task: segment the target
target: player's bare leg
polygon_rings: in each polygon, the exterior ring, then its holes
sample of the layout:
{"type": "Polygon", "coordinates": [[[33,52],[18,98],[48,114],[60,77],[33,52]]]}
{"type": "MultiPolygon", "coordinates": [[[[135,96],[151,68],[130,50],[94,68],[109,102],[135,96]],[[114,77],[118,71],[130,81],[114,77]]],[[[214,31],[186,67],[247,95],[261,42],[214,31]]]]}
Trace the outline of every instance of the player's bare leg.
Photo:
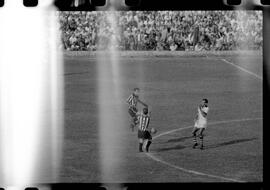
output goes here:
{"type": "Polygon", "coordinates": [[[134,118],[132,118],[130,126],[133,133],[135,126],[135,122],[134,118]]]}
{"type": "Polygon", "coordinates": [[[136,113],[134,109],[129,108],[128,111],[129,115],[130,113],[131,118],[130,125],[131,131],[134,131],[134,129],[136,125],[135,123],[136,119],[136,113]]]}
{"type": "Polygon", "coordinates": [[[137,120],[136,113],[137,113],[135,109],[131,109],[130,107],[129,111],[129,115],[130,114],[132,118],[131,117],[131,122],[130,127],[133,133],[135,127],[138,123],[138,118],[137,120]]]}
{"type": "Polygon", "coordinates": [[[133,123],[131,123],[130,126],[132,132],[134,132],[134,129],[135,127],[133,123]]]}
{"type": "Polygon", "coordinates": [[[137,118],[138,117],[133,117],[131,121],[131,122],[130,126],[132,131],[133,132],[135,127],[136,127],[139,122],[137,118]]]}

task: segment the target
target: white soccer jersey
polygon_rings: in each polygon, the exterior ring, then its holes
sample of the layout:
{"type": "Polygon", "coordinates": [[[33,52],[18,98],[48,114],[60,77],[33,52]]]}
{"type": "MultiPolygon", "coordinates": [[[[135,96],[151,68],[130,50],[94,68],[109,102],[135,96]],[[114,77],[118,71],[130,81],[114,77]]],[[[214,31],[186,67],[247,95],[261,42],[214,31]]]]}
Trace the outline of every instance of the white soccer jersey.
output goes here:
{"type": "Polygon", "coordinates": [[[198,118],[196,122],[195,123],[195,127],[200,128],[206,128],[207,124],[207,114],[209,110],[209,107],[207,106],[199,106],[198,109],[198,118]]]}

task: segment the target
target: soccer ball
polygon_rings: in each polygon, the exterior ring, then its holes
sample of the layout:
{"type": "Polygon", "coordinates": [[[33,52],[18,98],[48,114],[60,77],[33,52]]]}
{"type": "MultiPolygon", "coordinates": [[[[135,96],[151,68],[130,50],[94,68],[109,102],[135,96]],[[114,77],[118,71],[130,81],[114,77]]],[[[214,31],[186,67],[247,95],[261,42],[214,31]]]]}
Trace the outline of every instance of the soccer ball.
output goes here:
{"type": "Polygon", "coordinates": [[[154,128],[151,128],[150,132],[152,133],[150,134],[154,134],[158,131],[154,128]]]}

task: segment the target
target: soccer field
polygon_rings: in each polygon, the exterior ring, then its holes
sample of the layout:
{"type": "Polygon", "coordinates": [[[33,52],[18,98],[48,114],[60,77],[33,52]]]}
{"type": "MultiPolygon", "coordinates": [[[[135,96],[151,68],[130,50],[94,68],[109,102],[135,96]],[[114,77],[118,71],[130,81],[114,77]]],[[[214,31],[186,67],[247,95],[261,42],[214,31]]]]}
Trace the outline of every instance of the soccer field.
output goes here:
{"type": "MultiPolygon", "coordinates": [[[[195,182],[261,182],[263,177],[262,118],[263,113],[262,88],[262,55],[257,52],[250,54],[234,54],[194,56],[161,56],[149,55],[121,56],[119,60],[121,71],[123,93],[123,100],[117,100],[116,104],[125,104],[126,99],[134,87],[139,87],[141,91],[141,98],[151,106],[152,114],[150,126],[155,128],[159,131],[155,135],[149,153],[138,153],[138,146],[137,133],[130,130],[128,112],[123,119],[126,124],[124,131],[125,135],[121,136],[122,147],[115,147],[115,150],[121,149],[122,155],[121,159],[109,182],[195,182]],[[202,98],[208,98],[210,110],[208,118],[209,124],[205,132],[205,150],[192,149],[193,142],[191,135],[192,127],[198,104],[202,98]]],[[[88,183],[101,182],[98,118],[98,82],[105,82],[97,76],[98,63],[95,56],[65,56],[64,64],[65,68],[64,76],[65,82],[65,117],[64,140],[62,167],[60,174],[60,182],[84,182],[88,183]]],[[[113,128],[117,123],[107,126],[113,128]]]]}

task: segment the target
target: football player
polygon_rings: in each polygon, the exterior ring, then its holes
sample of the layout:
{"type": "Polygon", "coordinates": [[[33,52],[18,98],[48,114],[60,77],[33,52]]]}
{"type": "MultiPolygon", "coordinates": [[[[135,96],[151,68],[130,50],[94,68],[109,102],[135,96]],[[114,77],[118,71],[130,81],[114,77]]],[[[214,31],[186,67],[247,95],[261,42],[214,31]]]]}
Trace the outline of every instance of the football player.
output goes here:
{"type": "Polygon", "coordinates": [[[193,144],[193,148],[197,148],[195,147],[198,146],[197,139],[197,134],[195,133],[199,132],[199,136],[201,143],[200,149],[202,149],[204,148],[203,141],[204,136],[203,133],[206,128],[207,124],[207,116],[209,109],[208,105],[208,101],[207,99],[203,99],[201,104],[198,107],[198,112],[196,116],[195,121],[194,127],[192,132],[194,145],[193,144]]]}
{"type": "Polygon", "coordinates": [[[138,102],[140,103],[147,108],[149,106],[143,102],[139,99],[139,95],[140,89],[138,88],[134,88],[133,93],[128,97],[127,101],[126,101],[129,107],[128,108],[128,112],[130,115],[132,119],[131,124],[131,128],[133,132],[134,130],[134,128],[138,123],[137,115],[136,115],[138,111],[137,106],[138,102]]]}
{"type": "Polygon", "coordinates": [[[143,108],[143,111],[138,113],[137,114],[139,123],[138,127],[138,131],[139,147],[139,152],[143,152],[143,144],[146,143],[146,146],[145,149],[147,153],[149,150],[149,148],[152,142],[152,138],[151,133],[149,129],[150,118],[150,114],[148,112],[148,108],[143,108]]]}

